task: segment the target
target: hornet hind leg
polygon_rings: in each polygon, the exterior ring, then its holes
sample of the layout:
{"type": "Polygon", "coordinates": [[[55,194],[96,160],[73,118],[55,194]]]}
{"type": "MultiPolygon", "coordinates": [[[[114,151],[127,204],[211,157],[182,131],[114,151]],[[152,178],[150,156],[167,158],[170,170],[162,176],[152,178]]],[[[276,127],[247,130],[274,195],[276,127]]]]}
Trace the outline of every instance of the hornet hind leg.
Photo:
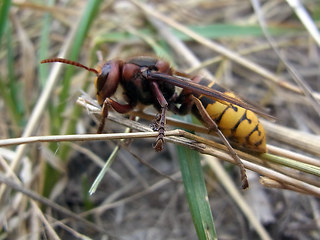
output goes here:
{"type": "Polygon", "coordinates": [[[243,164],[241,160],[232,147],[224,135],[220,130],[217,125],[212,119],[207,112],[199,99],[193,96],[192,95],[193,102],[197,108],[200,114],[202,119],[209,129],[215,131],[228,149],[230,154],[240,168],[241,180],[243,190],[249,186],[246,174],[246,171],[243,164]]]}

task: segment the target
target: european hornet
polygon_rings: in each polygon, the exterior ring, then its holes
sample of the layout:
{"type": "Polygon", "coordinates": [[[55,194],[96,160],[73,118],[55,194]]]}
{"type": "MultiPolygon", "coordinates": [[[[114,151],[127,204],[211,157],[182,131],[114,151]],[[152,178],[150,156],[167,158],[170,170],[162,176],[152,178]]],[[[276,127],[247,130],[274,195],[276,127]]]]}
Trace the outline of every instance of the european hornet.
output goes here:
{"type": "Polygon", "coordinates": [[[191,112],[196,116],[211,130],[217,132],[220,137],[228,148],[232,156],[240,167],[243,189],[248,186],[247,178],[243,164],[225,137],[247,149],[259,152],[266,152],[266,142],[264,130],[255,113],[261,114],[266,116],[267,114],[244,102],[233,93],[223,88],[217,84],[207,79],[197,76],[190,77],[171,68],[168,62],[152,57],[141,56],[134,57],[126,61],[118,60],[111,60],[101,65],[96,69],[87,67],[77,62],[61,58],[52,58],[41,61],[40,63],[59,62],[76,66],[87,70],[96,74],[95,84],[97,101],[102,106],[101,119],[97,132],[101,134],[110,107],[119,113],[127,113],[134,109],[138,104],[148,105],[152,105],[159,111],[152,128],[159,133],[154,145],[155,151],[162,151],[165,133],[166,111],[168,110],[178,114],[187,114],[191,112]],[[115,93],[120,85],[123,90],[123,96],[126,102],[125,104],[119,103],[111,98],[115,93]],[[182,92],[178,93],[176,87],[182,88],[182,92]]]}

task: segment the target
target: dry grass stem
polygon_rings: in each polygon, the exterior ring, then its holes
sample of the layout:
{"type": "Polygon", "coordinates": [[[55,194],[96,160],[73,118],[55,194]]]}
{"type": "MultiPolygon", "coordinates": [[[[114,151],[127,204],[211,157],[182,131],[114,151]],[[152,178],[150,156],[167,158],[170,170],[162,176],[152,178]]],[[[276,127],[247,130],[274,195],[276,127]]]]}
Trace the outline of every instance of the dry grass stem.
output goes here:
{"type": "MultiPolygon", "coordinates": [[[[0,140],[0,147],[8,146],[26,144],[45,142],[61,142],[66,141],[70,142],[75,141],[88,141],[109,140],[124,139],[147,138],[153,138],[157,137],[157,132],[138,132],[136,133],[125,133],[103,134],[80,134],[72,135],[40,136],[25,137],[0,140]]],[[[181,135],[180,130],[173,130],[171,131],[167,131],[166,134],[168,136],[177,136],[181,135]]]]}

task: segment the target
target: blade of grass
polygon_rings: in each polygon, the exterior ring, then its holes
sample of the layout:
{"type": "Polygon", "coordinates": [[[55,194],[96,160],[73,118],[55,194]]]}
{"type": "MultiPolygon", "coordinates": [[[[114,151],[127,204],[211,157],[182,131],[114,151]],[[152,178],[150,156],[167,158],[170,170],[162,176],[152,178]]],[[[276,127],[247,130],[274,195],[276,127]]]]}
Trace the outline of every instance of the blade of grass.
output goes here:
{"type": "Polygon", "coordinates": [[[268,161],[288,167],[294,169],[316,176],[320,177],[320,168],[316,166],[304,163],[299,162],[288,158],[278,156],[271,154],[263,154],[263,158],[268,161]]]}
{"type": "MultiPolygon", "coordinates": [[[[230,24],[213,24],[215,25],[193,26],[191,25],[187,27],[199,35],[211,39],[222,38],[237,37],[241,37],[250,36],[248,37],[257,36],[263,36],[263,33],[260,27],[256,25],[249,26],[245,26],[230,24]]],[[[97,45],[102,44],[108,42],[117,42],[125,40],[136,40],[138,39],[135,33],[130,33],[119,31],[114,31],[112,32],[104,33],[99,35],[95,37],[94,41],[97,45]]],[[[270,27],[269,30],[271,34],[276,35],[283,34],[284,32],[289,34],[293,32],[301,31],[301,28],[279,27],[270,27]]],[[[172,33],[178,38],[183,41],[189,41],[193,39],[191,37],[175,29],[172,29],[172,33]]],[[[151,36],[155,34],[148,28],[139,29],[139,34],[147,36],[151,36]]]]}
{"type": "Polygon", "coordinates": [[[201,166],[199,154],[195,151],[181,146],[177,146],[178,154],[182,157],[179,157],[179,161],[184,184],[185,190],[194,224],[198,237],[198,239],[202,240],[207,239],[217,239],[210,206],[208,201],[208,197],[205,184],[201,166]]]}
{"type": "Polygon", "coordinates": [[[14,48],[12,44],[13,43],[11,27],[11,24],[8,24],[7,45],[7,50],[8,54],[7,58],[8,66],[8,78],[9,82],[10,94],[12,101],[14,104],[14,109],[12,109],[15,115],[18,126],[24,126],[27,120],[23,118],[24,114],[26,110],[27,106],[26,102],[23,100],[24,96],[24,94],[21,82],[17,82],[15,66],[16,62],[14,54],[14,48]]]}
{"type": "MultiPolygon", "coordinates": [[[[196,26],[188,26],[189,29],[198,34],[209,39],[233,37],[258,36],[263,36],[263,32],[259,26],[255,25],[249,26],[245,26],[230,24],[212,24],[214,25],[196,26]]],[[[284,28],[278,27],[270,27],[269,30],[271,34],[276,35],[286,33],[290,33],[295,32],[300,30],[296,28],[282,27],[284,28]]],[[[192,38],[184,33],[177,30],[173,28],[173,32],[175,36],[184,41],[192,40],[192,38]]]]}
{"type": "Polygon", "coordinates": [[[0,2],[1,7],[0,14],[0,47],[2,42],[2,37],[5,31],[6,25],[7,27],[7,22],[10,9],[11,4],[11,0],[4,0],[6,1],[2,1],[2,5],[0,2]]]}
{"type": "MultiPolygon", "coordinates": [[[[48,56],[49,42],[49,38],[50,32],[49,32],[51,21],[51,15],[50,13],[46,13],[43,17],[43,25],[41,34],[40,39],[39,51],[38,56],[39,62],[43,59],[47,58],[48,56]]],[[[45,64],[43,64],[39,66],[39,80],[42,87],[44,87],[47,79],[49,66],[45,64]]],[[[49,6],[53,6],[54,0],[49,0],[47,4],[49,6]]]]}
{"type": "Polygon", "coordinates": [[[96,178],[89,190],[89,194],[91,195],[94,194],[101,181],[105,174],[110,168],[120,148],[118,144],[114,149],[103,167],[96,178]]]}
{"type": "MultiPolygon", "coordinates": [[[[11,25],[9,22],[6,29],[6,35],[7,63],[8,75],[6,81],[0,78],[0,93],[5,103],[4,105],[7,109],[10,115],[10,120],[11,118],[13,126],[18,126],[22,124],[23,107],[22,103],[18,99],[20,89],[16,81],[15,75],[14,62],[14,58],[12,48],[12,36],[11,25]]],[[[17,129],[16,127],[12,129],[17,129]]],[[[15,131],[17,134],[19,132],[15,131]]]]}
{"type": "Polygon", "coordinates": [[[21,124],[22,114],[18,114],[21,113],[21,108],[22,106],[17,99],[17,95],[18,89],[16,82],[15,84],[13,56],[12,50],[11,27],[10,23],[7,22],[11,4],[11,1],[7,1],[2,1],[0,4],[0,44],[1,47],[2,39],[3,35],[5,34],[7,38],[7,52],[8,72],[9,86],[7,86],[2,80],[0,81],[1,95],[2,96],[11,115],[11,119],[13,120],[13,125],[17,125],[21,124]],[[9,92],[7,91],[9,87],[9,92]]]}

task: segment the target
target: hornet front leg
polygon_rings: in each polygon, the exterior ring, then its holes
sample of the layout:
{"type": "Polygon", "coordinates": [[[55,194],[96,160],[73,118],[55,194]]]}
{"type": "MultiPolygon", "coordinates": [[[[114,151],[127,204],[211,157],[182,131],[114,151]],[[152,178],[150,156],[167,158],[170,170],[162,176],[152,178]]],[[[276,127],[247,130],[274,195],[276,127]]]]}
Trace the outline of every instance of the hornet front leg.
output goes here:
{"type": "Polygon", "coordinates": [[[122,114],[130,112],[133,108],[133,105],[129,104],[121,104],[115,101],[110,98],[106,98],[103,103],[102,108],[101,114],[101,118],[97,132],[99,135],[103,131],[105,123],[105,119],[107,118],[109,109],[111,107],[117,112],[122,114]]]}

